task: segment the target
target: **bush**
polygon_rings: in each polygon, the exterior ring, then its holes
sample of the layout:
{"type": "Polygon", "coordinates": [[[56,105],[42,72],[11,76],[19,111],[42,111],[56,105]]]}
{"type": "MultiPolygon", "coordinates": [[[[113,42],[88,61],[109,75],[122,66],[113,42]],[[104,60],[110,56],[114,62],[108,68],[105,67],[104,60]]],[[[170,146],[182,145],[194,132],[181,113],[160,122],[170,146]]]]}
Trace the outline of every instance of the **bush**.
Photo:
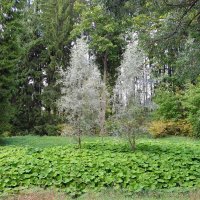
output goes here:
{"type": "Polygon", "coordinates": [[[60,124],[56,127],[59,129],[59,135],[64,136],[70,136],[74,135],[75,130],[73,126],[69,124],[60,124]]]}
{"type": "Polygon", "coordinates": [[[153,121],[149,126],[148,130],[151,135],[156,138],[158,137],[162,137],[167,135],[165,130],[166,126],[166,122],[160,121],[153,121]]]}
{"type": "Polygon", "coordinates": [[[185,111],[187,114],[187,118],[189,122],[193,125],[194,136],[196,137],[200,137],[200,83],[196,84],[198,85],[190,85],[185,93],[183,100],[183,104],[185,109],[185,111]]]}
{"type": "Polygon", "coordinates": [[[178,120],[180,121],[176,122],[177,126],[178,126],[180,131],[180,135],[187,136],[193,136],[193,129],[192,124],[185,120],[178,120]]]}
{"type": "Polygon", "coordinates": [[[169,91],[157,90],[154,99],[154,101],[157,105],[157,109],[153,112],[153,116],[155,119],[170,120],[178,120],[183,118],[184,116],[183,117],[184,111],[183,113],[182,98],[181,100],[182,96],[180,94],[171,92],[169,91]]]}
{"type": "Polygon", "coordinates": [[[156,138],[159,137],[163,137],[169,135],[175,135],[188,136],[192,136],[192,125],[186,121],[184,120],[180,120],[178,121],[155,121],[151,122],[150,126],[149,127],[149,131],[152,136],[156,138]]]}
{"type": "Polygon", "coordinates": [[[121,124],[119,120],[113,119],[114,120],[110,120],[106,121],[105,127],[106,129],[107,134],[113,136],[119,136],[121,132],[120,129],[121,131],[121,124]]]}
{"type": "Polygon", "coordinates": [[[47,135],[51,136],[55,136],[59,135],[59,127],[56,125],[45,124],[44,129],[44,130],[46,134],[47,135]]]}
{"type": "Polygon", "coordinates": [[[12,135],[12,133],[8,131],[4,131],[6,132],[3,132],[2,136],[5,137],[11,137],[12,135]]]}
{"type": "Polygon", "coordinates": [[[34,132],[33,130],[34,134],[36,134],[41,136],[44,135],[55,136],[59,135],[59,127],[56,125],[45,124],[43,125],[35,126],[34,128],[34,132]]]}

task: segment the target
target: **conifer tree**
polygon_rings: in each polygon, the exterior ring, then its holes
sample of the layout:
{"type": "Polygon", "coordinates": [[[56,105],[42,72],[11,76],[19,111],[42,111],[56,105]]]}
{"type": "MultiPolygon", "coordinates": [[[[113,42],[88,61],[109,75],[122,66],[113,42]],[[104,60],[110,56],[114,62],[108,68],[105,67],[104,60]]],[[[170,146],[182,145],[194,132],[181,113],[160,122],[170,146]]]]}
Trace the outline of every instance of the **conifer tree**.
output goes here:
{"type": "Polygon", "coordinates": [[[23,36],[23,45],[25,49],[20,68],[18,71],[18,93],[21,96],[17,96],[17,112],[13,123],[17,129],[15,130],[22,132],[34,133],[42,135],[47,134],[56,134],[57,132],[56,126],[59,120],[56,102],[60,95],[60,86],[55,83],[60,77],[57,70],[61,68],[67,68],[69,62],[69,58],[71,42],[69,40],[69,36],[72,26],[72,22],[73,1],[49,0],[36,0],[28,4],[26,10],[24,10],[24,27],[26,31],[23,36]]]}
{"type": "Polygon", "coordinates": [[[41,19],[43,36],[49,57],[49,61],[48,65],[45,70],[46,76],[46,86],[43,92],[43,101],[45,105],[45,109],[50,119],[55,118],[57,113],[57,108],[55,103],[60,95],[60,90],[59,85],[56,85],[56,81],[60,78],[58,71],[61,68],[66,69],[69,65],[69,61],[71,45],[70,34],[73,24],[73,12],[74,0],[42,0],[41,7],[42,10],[41,19]]]}
{"type": "Polygon", "coordinates": [[[11,120],[14,112],[12,101],[16,100],[12,98],[15,92],[16,88],[15,78],[16,80],[16,68],[19,67],[19,61],[21,57],[21,53],[22,49],[20,42],[21,27],[21,15],[22,15],[21,11],[24,5],[24,0],[17,1],[11,0],[9,2],[6,0],[2,0],[0,6],[0,114],[1,112],[0,119],[0,133],[6,131],[10,131],[11,125],[11,120]]]}

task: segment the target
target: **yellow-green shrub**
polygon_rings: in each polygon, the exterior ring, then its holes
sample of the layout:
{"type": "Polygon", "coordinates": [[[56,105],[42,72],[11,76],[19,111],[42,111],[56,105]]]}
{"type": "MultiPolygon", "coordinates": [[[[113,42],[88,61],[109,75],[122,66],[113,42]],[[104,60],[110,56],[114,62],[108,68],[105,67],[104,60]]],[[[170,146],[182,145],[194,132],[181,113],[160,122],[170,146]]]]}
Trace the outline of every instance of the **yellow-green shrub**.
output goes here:
{"type": "Polygon", "coordinates": [[[186,136],[193,136],[193,128],[191,124],[192,123],[187,122],[189,121],[184,120],[180,120],[176,122],[178,127],[179,127],[180,131],[180,134],[186,136]]]}
{"type": "Polygon", "coordinates": [[[148,130],[151,135],[156,138],[158,137],[162,137],[167,135],[166,132],[166,122],[160,121],[152,121],[149,126],[148,130]]]}
{"type": "Polygon", "coordinates": [[[63,136],[72,136],[73,135],[75,131],[74,127],[69,124],[59,124],[58,126],[60,135],[63,136]]]}
{"type": "Polygon", "coordinates": [[[188,136],[192,136],[192,128],[191,124],[184,120],[174,121],[164,121],[158,120],[160,121],[155,121],[151,122],[149,127],[148,129],[151,135],[156,138],[159,137],[163,137],[167,135],[177,135],[188,136]]]}

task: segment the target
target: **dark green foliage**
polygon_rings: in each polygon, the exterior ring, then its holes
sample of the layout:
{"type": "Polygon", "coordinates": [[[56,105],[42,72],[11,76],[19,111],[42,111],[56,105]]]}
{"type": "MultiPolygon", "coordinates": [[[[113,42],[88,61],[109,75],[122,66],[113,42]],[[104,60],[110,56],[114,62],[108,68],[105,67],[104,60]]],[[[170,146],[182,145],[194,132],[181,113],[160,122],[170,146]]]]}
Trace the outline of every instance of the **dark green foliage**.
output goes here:
{"type": "Polygon", "coordinates": [[[11,120],[14,114],[14,109],[11,104],[15,102],[15,100],[12,95],[14,94],[16,87],[15,79],[16,77],[16,68],[18,68],[22,50],[20,45],[20,35],[22,31],[21,20],[20,22],[22,13],[19,10],[23,8],[24,2],[23,0],[18,1],[12,0],[7,1],[3,0],[1,1],[0,18],[0,114],[1,112],[0,121],[0,133],[11,130],[11,120]]]}
{"type": "Polygon", "coordinates": [[[69,64],[71,45],[70,34],[72,30],[74,21],[74,1],[68,0],[41,0],[41,9],[43,12],[41,15],[40,22],[42,25],[41,31],[43,34],[43,39],[45,43],[45,46],[47,50],[46,55],[50,61],[45,68],[46,75],[45,77],[46,85],[42,93],[43,106],[44,106],[46,113],[45,112],[46,118],[46,122],[51,124],[55,122],[57,117],[58,119],[57,112],[57,108],[56,101],[61,97],[60,87],[57,83],[60,78],[58,71],[62,68],[66,70],[68,68],[69,64]]]}
{"type": "Polygon", "coordinates": [[[82,151],[73,146],[63,147],[56,147],[41,149],[36,148],[4,147],[0,148],[0,192],[6,192],[17,191],[35,186],[47,188],[48,187],[56,187],[72,195],[79,195],[89,190],[100,190],[106,187],[112,187],[116,189],[122,189],[129,192],[140,191],[145,191],[159,189],[198,187],[200,183],[199,167],[200,163],[200,157],[199,144],[183,144],[162,142],[154,144],[150,142],[141,142],[138,146],[136,153],[131,153],[128,146],[123,143],[116,143],[111,142],[107,143],[84,143],[82,151]]]}
{"type": "Polygon", "coordinates": [[[44,77],[42,71],[47,62],[47,58],[45,56],[45,48],[42,42],[38,40],[35,44],[28,49],[27,55],[27,59],[24,64],[25,64],[25,71],[23,71],[27,77],[23,77],[25,78],[19,91],[20,96],[19,96],[18,100],[22,102],[18,102],[18,110],[16,122],[15,122],[17,127],[23,131],[26,130],[30,131],[39,123],[41,123],[42,115],[41,111],[42,107],[42,98],[41,94],[44,87],[43,79],[44,77]],[[19,126],[23,126],[23,128],[21,127],[19,126]]]}
{"type": "MultiPolygon", "coordinates": [[[[34,133],[42,135],[58,134],[57,125],[61,120],[58,115],[56,103],[61,94],[60,87],[57,83],[60,79],[58,71],[61,68],[68,69],[73,35],[84,34],[88,39],[92,54],[94,54],[109,92],[112,96],[112,91],[118,74],[118,70],[128,37],[127,34],[133,31],[138,34],[140,45],[147,54],[153,76],[157,81],[156,87],[162,91],[155,94],[155,98],[158,108],[155,114],[156,119],[175,120],[187,118],[193,125],[195,134],[199,135],[200,129],[198,97],[198,77],[200,73],[200,36],[199,32],[200,26],[199,0],[187,1],[170,1],[162,0],[158,1],[142,0],[138,1],[126,0],[93,0],[89,1],[59,0],[36,0],[32,1],[18,0],[1,0],[0,11],[0,123],[0,134],[6,131],[16,134],[16,132],[26,134],[34,133]],[[188,91],[186,95],[182,100],[180,92],[188,91]],[[187,91],[187,85],[188,81],[194,85],[187,91]],[[72,29],[74,32],[71,38],[72,29]]],[[[107,112],[105,119],[113,113],[107,112]]]]}
{"type": "Polygon", "coordinates": [[[58,71],[60,67],[67,68],[69,60],[70,48],[70,44],[69,35],[72,28],[73,20],[72,21],[73,4],[68,1],[55,1],[49,0],[47,1],[35,1],[24,12],[23,24],[24,32],[21,45],[24,46],[20,67],[16,69],[17,75],[17,86],[15,102],[16,106],[16,113],[13,122],[15,134],[16,132],[24,134],[24,133],[31,134],[47,135],[58,134],[57,127],[59,120],[56,103],[57,100],[60,96],[60,85],[56,84],[59,79],[58,71]]]}
{"type": "Polygon", "coordinates": [[[60,131],[59,127],[55,125],[56,124],[51,125],[47,123],[46,124],[38,125],[39,126],[34,126],[34,133],[38,135],[43,135],[54,136],[59,135],[59,131],[60,131]]]}

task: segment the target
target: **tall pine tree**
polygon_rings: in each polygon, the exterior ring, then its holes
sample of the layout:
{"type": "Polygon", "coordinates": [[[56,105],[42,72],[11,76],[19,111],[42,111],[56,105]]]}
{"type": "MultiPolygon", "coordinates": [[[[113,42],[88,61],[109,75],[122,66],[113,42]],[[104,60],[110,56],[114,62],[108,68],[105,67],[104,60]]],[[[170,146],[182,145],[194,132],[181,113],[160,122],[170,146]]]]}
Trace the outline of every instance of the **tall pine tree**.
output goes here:
{"type": "Polygon", "coordinates": [[[20,45],[20,35],[22,30],[21,21],[22,11],[24,4],[24,0],[18,1],[12,0],[6,1],[8,0],[2,0],[0,6],[0,114],[1,112],[0,119],[0,133],[6,131],[10,131],[12,117],[14,113],[14,109],[11,102],[16,99],[12,98],[16,88],[15,78],[16,70],[19,66],[19,62],[21,55],[22,49],[20,45]]]}

